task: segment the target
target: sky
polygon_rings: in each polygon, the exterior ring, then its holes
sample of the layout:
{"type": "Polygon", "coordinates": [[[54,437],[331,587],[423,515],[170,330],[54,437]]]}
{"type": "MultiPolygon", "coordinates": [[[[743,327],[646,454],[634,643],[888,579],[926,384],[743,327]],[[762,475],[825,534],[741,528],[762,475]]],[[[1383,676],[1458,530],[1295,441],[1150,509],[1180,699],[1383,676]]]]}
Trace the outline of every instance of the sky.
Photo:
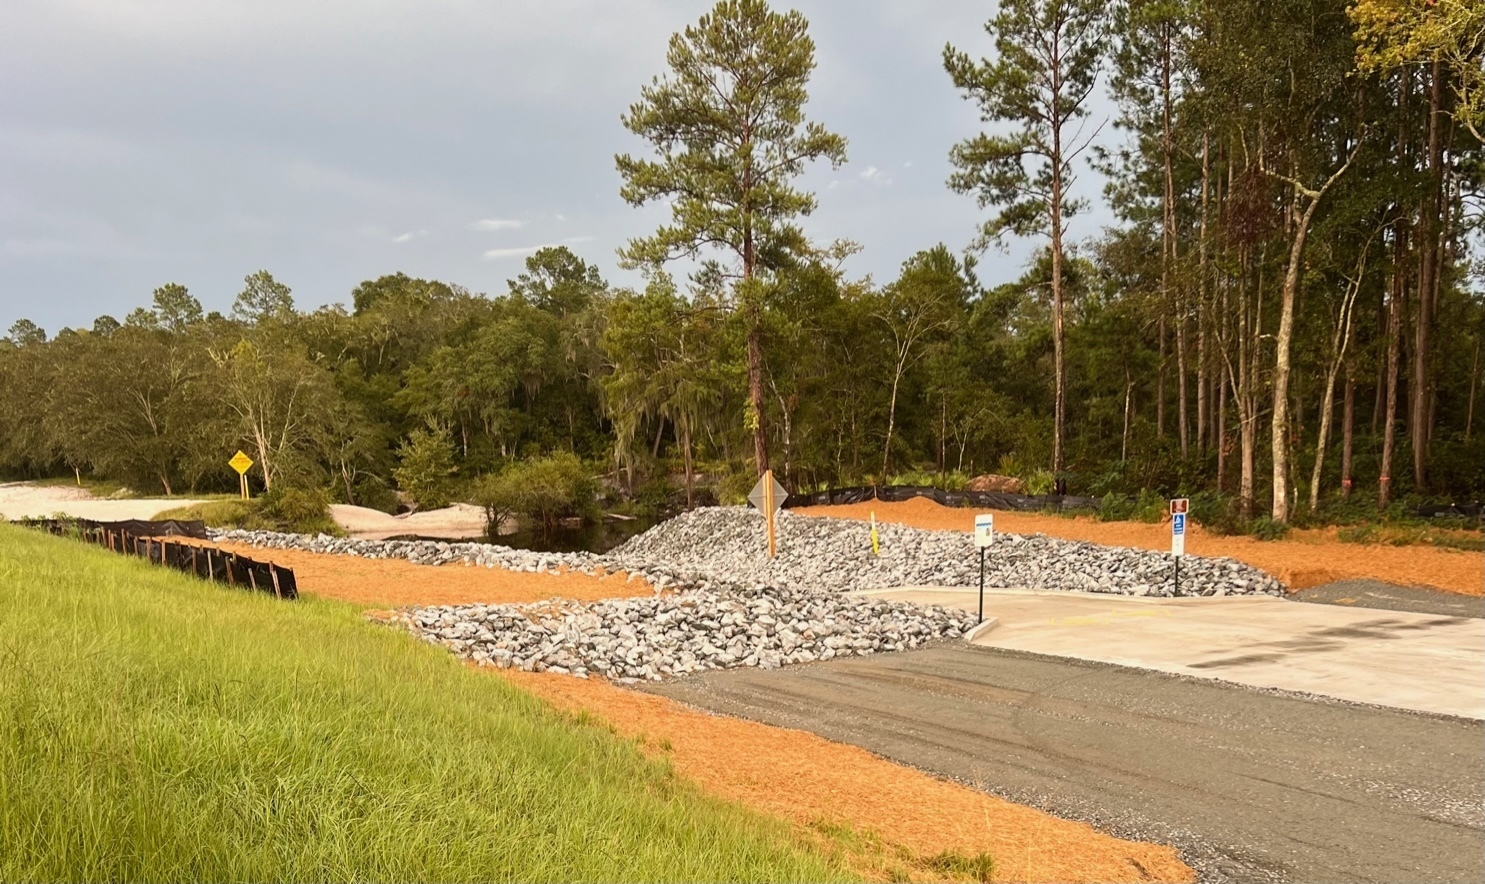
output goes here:
{"type": "MultiPolygon", "coordinates": [[[[615,250],[664,221],[664,207],[633,208],[620,200],[614,154],[646,152],[619,119],[651,77],[663,74],[666,41],[710,8],[710,3],[675,0],[7,0],[0,33],[0,314],[0,333],[23,316],[48,329],[88,326],[101,313],[121,318],[167,281],[186,285],[208,309],[227,310],[247,274],[264,268],[292,288],[301,310],[348,300],[357,282],[399,271],[500,295],[539,246],[565,244],[617,285],[638,285],[639,274],[619,268],[615,250]]],[[[819,163],[800,179],[820,200],[805,229],[817,241],[849,238],[864,248],[844,266],[849,275],[889,281],[909,255],[940,242],[963,250],[984,216],[972,197],[947,190],[949,148],[982,128],[976,110],[953,89],[940,59],[946,41],[977,56],[992,50],[983,28],[994,3],[965,0],[796,0],[818,49],[806,115],[848,138],[849,161],[838,170],[819,163]]],[[[979,276],[990,285],[1019,276],[1033,244],[1018,242],[983,255],[979,276]]],[[[1077,187],[1095,210],[1074,220],[1073,238],[1092,236],[1112,220],[1099,205],[1097,175],[1080,162],[1077,187]]],[[[1090,124],[1098,126],[1113,112],[1103,100],[1090,124]]]]}

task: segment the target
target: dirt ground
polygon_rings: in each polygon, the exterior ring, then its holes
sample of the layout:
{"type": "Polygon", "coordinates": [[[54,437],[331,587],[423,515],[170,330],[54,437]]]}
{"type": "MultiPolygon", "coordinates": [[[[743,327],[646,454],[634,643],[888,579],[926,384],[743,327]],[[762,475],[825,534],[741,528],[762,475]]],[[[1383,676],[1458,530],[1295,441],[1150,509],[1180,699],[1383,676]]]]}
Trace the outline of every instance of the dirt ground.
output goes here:
{"type": "MultiPolygon", "coordinates": [[[[1339,542],[1335,529],[1297,530],[1281,541],[1261,541],[1254,538],[1214,535],[1194,524],[1188,530],[1186,549],[1189,554],[1230,557],[1274,574],[1295,590],[1348,579],[1369,578],[1405,586],[1423,586],[1471,596],[1485,594],[1485,557],[1480,553],[1425,546],[1368,545],[1339,542]]],[[[1101,522],[1086,516],[1071,518],[1043,514],[996,511],[995,530],[1023,534],[1041,533],[1055,537],[1161,551],[1170,549],[1170,526],[1132,522],[1101,522]]],[[[878,520],[928,529],[972,531],[974,509],[950,508],[924,498],[901,502],[874,501],[848,505],[807,507],[791,510],[799,514],[867,520],[874,511],[878,520]]]]}
{"type": "Polygon", "coordinates": [[[615,573],[599,578],[576,572],[534,574],[459,564],[439,566],[417,565],[404,560],[373,559],[290,550],[264,549],[241,544],[216,544],[217,547],[262,561],[270,561],[293,569],[300,592],[345,601],[371,608],[482,603],[525,603],[556,597],[584,600],[647,595],[653,591],[649,583],[639,578],[629,581],[627,573],[615,573]]]}
{"type": "Polygon", "coordinates": [[[995,881],[1120,882],[1188,882],[1196,877],[1170,847],[1116,839],[1085,824],[1065,820],[893,763],[854,746],[828,741],[813,734],[699,711],[662,697],[632,692],[603,681],[515,671],[493,670],[562,709],[599,715],[627,738],[639,738],[649,751],[668,757],[678,773],[700,784],[706,791],[821,832],[851,831],[869,845],[874,835],[882,839],[879,850],[865,849],[852,858],[872,876],[941,877],[930,859],[948,851],[968,858],[983,852],[995,859],[995,881]]]}

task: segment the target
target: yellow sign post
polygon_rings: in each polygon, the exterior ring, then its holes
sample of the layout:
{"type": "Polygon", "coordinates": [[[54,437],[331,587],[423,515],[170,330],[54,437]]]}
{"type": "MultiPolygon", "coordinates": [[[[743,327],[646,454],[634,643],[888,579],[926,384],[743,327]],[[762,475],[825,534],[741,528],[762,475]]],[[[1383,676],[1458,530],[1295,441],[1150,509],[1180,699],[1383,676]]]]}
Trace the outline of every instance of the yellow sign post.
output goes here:
{"type": "Polygon", "coordinates": [[[254,465],[254,461],[242,451],[238,450],[234,456],[229,460],[229,464],[239,475],[241,497],[245,500],[249,498],[249,491],[245,473],[254,465]]]}

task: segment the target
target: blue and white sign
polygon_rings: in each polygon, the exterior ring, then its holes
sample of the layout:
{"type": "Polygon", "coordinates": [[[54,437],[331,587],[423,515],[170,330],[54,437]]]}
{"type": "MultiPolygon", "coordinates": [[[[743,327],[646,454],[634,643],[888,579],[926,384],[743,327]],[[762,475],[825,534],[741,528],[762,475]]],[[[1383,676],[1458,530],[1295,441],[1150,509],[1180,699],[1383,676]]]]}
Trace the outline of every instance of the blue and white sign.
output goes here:
{"type": "Polygon", "coordinates": [[[990,547],[993,543],[994,531],[994,521],[993,514],[976,514],[974,537],[976,546],[980,548],[990,547]]]}
{"type": "Polygon", "coordinates": [[[1172,555],[1179,556],[1184,556],[1184,540],[1186,532],[1186,512],[1173,513],[1171,518],[1172,532],[1172,555]]]}

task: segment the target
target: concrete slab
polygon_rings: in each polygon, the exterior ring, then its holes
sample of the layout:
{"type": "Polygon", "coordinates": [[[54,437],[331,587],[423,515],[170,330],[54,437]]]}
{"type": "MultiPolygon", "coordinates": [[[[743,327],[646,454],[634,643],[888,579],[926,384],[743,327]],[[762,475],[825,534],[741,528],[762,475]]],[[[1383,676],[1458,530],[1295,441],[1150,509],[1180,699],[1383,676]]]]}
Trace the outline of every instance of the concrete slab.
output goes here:
{"type": "MultiPolygon", "coordinates": [[[[1485,619],[1308,604],[1270,597],[1156,599],[1046,591],[986,590],[985,613],[996,625],[973,636],[976,645],[1091,660],[1419,711],[1485,719],[1485,619]]],[[[978,591],[958,588],[910,587],[870,593],[899,600],[977,610],[978,591]]]]}

